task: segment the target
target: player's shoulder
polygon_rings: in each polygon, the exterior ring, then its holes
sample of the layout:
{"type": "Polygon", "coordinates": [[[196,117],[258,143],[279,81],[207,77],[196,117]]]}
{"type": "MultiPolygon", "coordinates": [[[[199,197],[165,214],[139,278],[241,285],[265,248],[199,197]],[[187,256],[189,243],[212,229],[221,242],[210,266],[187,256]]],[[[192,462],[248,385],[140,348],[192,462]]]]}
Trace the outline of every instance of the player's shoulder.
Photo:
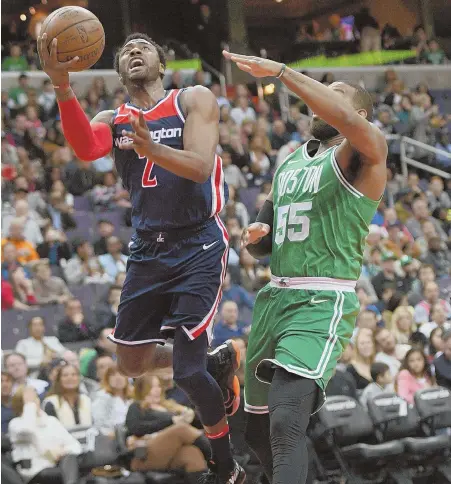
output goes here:
{"type": "Polygon", "coordinates": [[[91,123],[102,123],[107,124],[111,127],[112,123],[115,112],[114,110],[106,110],[98,113],[91,121],[91,123]]]}
{"type": "Polygon", "coordinates": [[[185,88],[180,95],[182,105],[188,114],[190,110],[197,109],[206,109],[211,108],[218,105],[217,104],[216,98],[210,89],[200,85],[191,87],[185,88]]]}

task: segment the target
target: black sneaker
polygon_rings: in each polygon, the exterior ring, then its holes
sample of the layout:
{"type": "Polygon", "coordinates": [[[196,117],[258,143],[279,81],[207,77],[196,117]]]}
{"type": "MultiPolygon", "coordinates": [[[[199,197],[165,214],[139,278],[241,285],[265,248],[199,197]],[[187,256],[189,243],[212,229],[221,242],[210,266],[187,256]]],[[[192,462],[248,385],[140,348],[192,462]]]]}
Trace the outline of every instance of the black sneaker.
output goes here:
{"type": "Polygon", "coordinates": [[[203,475],[199,483],[200,484],[242,484],[245,482],[246,474],[243,468],[234,460],[234,468],[226,478],[222,478],[218,475],[217,468],[216,464],[212,461],[207,463],[209,469],[207,473],[203,475]]]}
{"type": "Polygon", "coordinates": [[[238,378],[234,373],[240,368],[240,350],[237,344],[233,340],[228,340],[207,355],[207,369],[220,386],[223,395],[227,416],[231,416],[238,410],[240,403],[240,384],[238,378]]]}

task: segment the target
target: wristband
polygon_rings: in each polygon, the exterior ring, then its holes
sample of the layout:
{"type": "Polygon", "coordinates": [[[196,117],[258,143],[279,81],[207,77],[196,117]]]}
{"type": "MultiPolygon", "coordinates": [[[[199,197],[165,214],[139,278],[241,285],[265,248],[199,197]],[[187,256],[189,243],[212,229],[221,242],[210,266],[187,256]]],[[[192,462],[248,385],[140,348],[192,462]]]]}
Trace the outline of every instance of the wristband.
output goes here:
{"type": "Polygon", "coordinates": [[[278,77],[278,79],[282,77],[285,72],[286,68],[287,68],[286,64],[282,64],[282,65],[281,69],[279,73],[276,77],[277,79],[278,77]]]}
{"type": "Polygon", "coordinates": [[[58,85],[52,84],[54,89],[69,89],[71,87],[69,83],[68,84],[64,84],[58,85]]]}

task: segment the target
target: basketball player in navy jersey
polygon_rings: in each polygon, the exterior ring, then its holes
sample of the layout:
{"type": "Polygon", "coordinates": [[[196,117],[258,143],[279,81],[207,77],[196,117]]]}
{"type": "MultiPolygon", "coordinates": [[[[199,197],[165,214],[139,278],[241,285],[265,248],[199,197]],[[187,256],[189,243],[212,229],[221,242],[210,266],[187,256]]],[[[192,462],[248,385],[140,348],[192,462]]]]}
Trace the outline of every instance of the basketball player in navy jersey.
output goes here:
{"type": "Polygon", "coordinates": [[[228,234],[218,215],[226,203],[227,192],[220,158],[215,153],[218,140],[218,106],[214,95],[202,86],[165,92],[163,85],[165,58],[162,49],[145,34],[134,34],[128,37],[116,55],[115,66],[121,81],[128,91],[131,100],[114,111],[102,111],[89,123],[69,84],[69,70],[76,59],[60,64],[56,57],[57,43],[55,38],[48,52],[45,35],[37,41],[42,66],[52,81],[56,92],[65,136],[79,158],[88,161],[98,159],[112,151],[117,170],[130,194],[132,205],[132,225],[136,230],[129,245],[130,255],[115,328],[111,338],[117,345],[118,364],[122,372],[131,377],[138,377],[151,369],[166,366],[172,362],[175,383],[186,392],[196,407],[210,442],[213,454],[208,473],[202,476],[201,482],[212,484],[242,484],[245,479],[244,470],[232,459],[225,405],[234,413],[240,392],[234,372],[237,367],[238,352],[230,342],[206,358],[213,322],[221,297],[221,288],[226,270],[228,247],[228,234]],[[162,346],[168,337],[174,340],[173,351],[162,346]]]}

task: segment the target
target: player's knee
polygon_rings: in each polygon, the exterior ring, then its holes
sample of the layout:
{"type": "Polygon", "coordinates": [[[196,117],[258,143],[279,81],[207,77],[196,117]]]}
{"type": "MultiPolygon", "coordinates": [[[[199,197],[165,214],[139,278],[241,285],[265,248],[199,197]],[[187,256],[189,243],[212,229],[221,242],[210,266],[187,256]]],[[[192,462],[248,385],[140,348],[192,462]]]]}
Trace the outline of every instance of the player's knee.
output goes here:
{"type": "Polygon", "coordinates": [[[124,347],[118,346],[117,351],[117,364],[120,372],[129,377],[136,378],[141,376],[151,369],[149,360],[150,356],[150,352],[145,348],[141,349],[124,347]]]}
{"type": "Polygon", "coordinates": [[[283,406],[278,406],[271,412],[270,423],[270,431],[271,439],[277,439],[286,437],[289,432],[290,427],[293,423],[293,412],[290,408],[283,406]]]}

